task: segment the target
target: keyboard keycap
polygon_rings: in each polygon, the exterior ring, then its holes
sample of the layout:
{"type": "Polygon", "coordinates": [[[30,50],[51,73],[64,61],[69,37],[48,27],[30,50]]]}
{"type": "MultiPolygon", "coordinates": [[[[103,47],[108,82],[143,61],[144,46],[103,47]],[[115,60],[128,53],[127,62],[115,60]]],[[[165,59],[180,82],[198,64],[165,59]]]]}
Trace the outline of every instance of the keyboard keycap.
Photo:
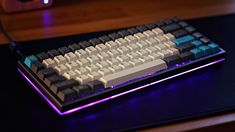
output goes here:
{"type": "Polygon", "coordinates": [[[122,30],[117,33],[123,37],[130,35],[131,35],[130,32],[129,32],[125,30],[122,30]]]}
{"type": "Polygon", "coordinates": [[[55,94],[57,94],[59,90],[60,91],[70,88],[74,88],[72,87],[79,85],[78,81],[77,81],[73,79],[69,80],[67,80],[57,83],[53,84],[50,88],[55,94]]]}
{"type": "Polygon", "coordinates": [[[196,46],[190,43],[182,45],[175,47],[181,52],[189,51],[191,49],[196,48],[196,46]]]}
{"type": "Polygon", "coordinates": [[[201,33],[197,32],[196,32],[191,35],[197,39],[200,39],[203,35],[201,33]]]}
{"type": "Polygon", "coordinates": [[[191,26],[189,26],[184,29],[191,34],[197,30],[193,27],[191,26]]]}
{"type": "Polygon", "coordinates": [[[51,76],[47,77],[46,77],[44,81],[47,86],[49,87],[53,84],[67,80],[62,76],[54,75],[51,76]]]}
{"type": "Polygon", "coordinates": [[[164,61],[167,63],[168,67],[173,65],[181,63],[181,59],[180,56],[176,55],[172,55],[174,56],[171,56],[164,58],[164,61]]]}
{"type": "Polygon", "coordinates": [[[60,53],[58,51],[54,49],[55,50],[49,50],[47,54],[52,58],[56,56],[60,55],[60,53]]]}
{"type": "Polygon", "coordinates": [[[37,74],[39,78],[43,81],[44,79],[45,78],[56,74],[55,70],[52,68],[49,68],[45,69],[39,70],[37,74]]]}
{"type": "Polygon", "coordinates": [[[103,83],[97,80],[93,80],[95,81],[88,82],[87,84],[92,90],[93,91],[99,90],[104,88],[104,87],[103,83]]]}
{"type": "Polygon", "coordinates": [[[113,33],[108,35],[112,40],[117,40],[115,39],[121,38],[121,35],[120,35],[116,33],[113,33]]]}
{"type": "Polygon", "coordinates": [[[205,37],[203,37],[199,40],[202,42],[206,44],[210,43],[211,41],[211,40],[205,37]]]}
{"type": "Polygon", "coordinates": [[[192,52],[187,51],[185,52],[184,52],[179,55],[181,59],[183,62],[188,61],[192,59],[193,59],[193,55],[192,52]]]}
{"type": "Polygon", "coordinates": [[[199,48],[195,48],[189,51],[193,54],[193,55],[195,59],[202,57],[204,55],[202,50],[198,49],[199,48]]]}
{"type": "Polygon", "coordinates": [[[64,55],[65,54],[69,52],[70,52],[69,48],[65,47],[62,47],[58,49],[59,52],[64,55]]]}
{"type": "Polygon", "coordinates": [[[42,63],[38,61],[38,62],[33,63],[31,66],[32,71],[35,73],[36,73],[40,70],[44,69],[44,67],[42,63]]]}
{"type": "Polygon", "coordinates": [[[43,52],[41,53],[40,53],[36,55],[40,62],[41,61],[42,63],[43,60],[49,58],[49,55],[47,53],[43,52]]]}
{"type": "Polygon", "coordinates": [[[171,33],[177,38],[187,35],[187,32],[183,29],[178,30],[171,33]]]}
{"type": "Polygon", "coordinates": [[[57,95],[58,95],[58,96],[62,101],[66,102],[74,100],[75,97],[76,99],[77,95],[76,91],[75,91],[71,89],[64,89],[66,90],[59,91],[57,95]]]}
{"type": "Polygon", "coordinates": [[[216,44],[215,43],[211,43],[207,45],[211,48],[211,52],[214,53],[219,52],[220,51],[220,47],[216,44]]]}
{"type": "Polygon", "coordinates": [[[77,44],[71,44],[73,45],[69,45],[68,47],[72,52],[76,52],[74,51],[78,50],[82,48],[77,44]]]}
{"type": "Polygon", "coordinates": [[[146,74],[157,71],[167,68],[167,67],[166,63],[162,60],[158,59],[160,60],[156,60],[136,66],[137,67],[129,68],[129,69],[118,72],[102,77],[100,80],[104,85],[106,88],[120,83],[123,82],[136,78],[140,76],[146,75],[146,74]]]}
{"type": "Polygon", "coordinates": [[[188,36],[181,37],[173,40],[174,43],[179,46],[180,45],[184,45],[182,44],[190,43],[188,42],[195,40],[193,39],[195,38],[190,35],[186,35],[188,36]]]}
{"type": "Polygon", "coordinates": [[[105,35],[98,38],[104,43],[109,42],[107,41],[111,41],[111,38],[105,35]]]}
{"type": "Polygon", "coordinates": [[[88,48],[86,47],[92,46],[92,44],[86,41],[83,41],[79,43],[79,46],[83,49],[88,48]]]}
{"type": "Polygon", "coordinates": [[[96,38],[92,38],[94,39],[90,39],[89,42],[94,46],[95,46],[102,43],[102,41],[96,38]]]}
{"type": "Polygon", "coordinates": [[[209,46],[203,45],[204,46],[200,46],[199,49],[202,50],[204,55],[207,55],[211,53],[211,48],[209,46]]]}
{"type": "Polygon", "coordinates": [[[196,46],[196,48],[197,48],[203,45],[204,44],[200,41],[196,40],[194,41],[193,41],[190,43],[196,46]]]}
{"type": "Polygon", "coordinates": [[[160,28],[166,33],[174,31],[180,29],[180,26],[178,24],[172,23],[174,24],[167,25],[160,28]]]}
{"type": "Polygon", "coordinates": [[[30,69],[31,67],[31,65],[39,60],[33,55],[26,57],[24,61],[24,64],[28,66],[30,69]]]}

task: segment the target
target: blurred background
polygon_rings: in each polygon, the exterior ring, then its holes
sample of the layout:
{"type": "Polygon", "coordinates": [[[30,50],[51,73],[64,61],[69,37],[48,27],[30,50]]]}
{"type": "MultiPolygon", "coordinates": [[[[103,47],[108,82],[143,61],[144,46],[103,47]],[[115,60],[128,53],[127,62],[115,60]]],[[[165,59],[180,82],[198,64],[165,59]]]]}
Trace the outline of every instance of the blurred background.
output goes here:
{"type": "MultiPolygon", "coordinates": [[[[171,0],[105,0],[55,0],[52,6],[38,10],[25,11],[14,13],[5,13],[2,9],[0,12],[1,18],[4,26],[14,39],[18,41],[22,41],[46,38],[91,32],[124,27],[132,26],[145,23],[152,22],[173,16],[178,16],[184,19],[212,16],[231,13],[235,12],[235,0],[206,0],[202,1],[196,0],[179,0],[175,1],[171,0]]],[[[0,44],[6,43],[6,41],[0,32],[0,44]]],[[[10,1],[20,1],[18,0],[7,0],[10,1]]]]}

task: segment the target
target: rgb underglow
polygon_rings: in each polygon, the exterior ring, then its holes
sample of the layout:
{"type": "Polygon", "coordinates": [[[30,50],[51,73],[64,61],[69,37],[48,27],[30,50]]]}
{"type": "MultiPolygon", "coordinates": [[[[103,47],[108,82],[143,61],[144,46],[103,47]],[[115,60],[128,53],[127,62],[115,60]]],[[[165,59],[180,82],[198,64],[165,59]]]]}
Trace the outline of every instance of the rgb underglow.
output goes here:
{"type": "Polygon", "coordinates": [[[49,0],[43,0],[44,5],[45,4],[48,4],[49,2],[49,0]]]}
{"type": "Polygon", "coordinates": [[[46,97],[32,82],[19,68],[18,70],[20,73],[32,86],[45,100],[59,115],[66,115],[82,109],[107,101],[118,97],[135,91],[145,88],[149,86],[154,85],[161,82],[174,78],[187,73],[203,68],[223,61],[225,60],[224,58],[204,65],[188,70],[174,75],[151,83],[135,88],[118,94],[105,98],[101,99],[91,103],[81,106],[77,107],[67,111],[63,112],[62,112],[46,97]]]}

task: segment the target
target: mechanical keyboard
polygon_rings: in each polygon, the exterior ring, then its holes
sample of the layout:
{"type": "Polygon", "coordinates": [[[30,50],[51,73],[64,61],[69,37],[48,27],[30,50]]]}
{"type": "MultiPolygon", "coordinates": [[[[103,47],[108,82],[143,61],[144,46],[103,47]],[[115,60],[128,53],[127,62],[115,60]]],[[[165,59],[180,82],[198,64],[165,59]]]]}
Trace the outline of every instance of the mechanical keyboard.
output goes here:
{"type": "Polygon", "coordinates": [[[225,51],[219,45],[212,41],[186,22],[177,17],[173,17],[165,20],[153,23],[122,29],[118,31],[87,40],[83,40],[73,44],[65,45],[57,49],[50,49],[47,51],[33,54],[18,62],[19,66],[18,70],[21,74],[55,111],[61,115],[65,115],[127,94],[178,76],[224,61],[225,51]]]}

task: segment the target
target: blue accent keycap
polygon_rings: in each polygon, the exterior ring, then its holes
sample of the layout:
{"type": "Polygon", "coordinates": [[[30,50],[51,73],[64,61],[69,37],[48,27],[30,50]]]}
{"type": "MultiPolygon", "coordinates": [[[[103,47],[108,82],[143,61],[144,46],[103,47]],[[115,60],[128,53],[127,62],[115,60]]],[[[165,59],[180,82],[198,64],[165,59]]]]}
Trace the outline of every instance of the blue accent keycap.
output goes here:
{"type": "Polygon", "coordinates": [[[194,58],[199,58],[203,56],[204,56],[203,51],[197,48],[195,48],[189,51],[193,54],[194,58]]]}
{"type": "Polygon", "coordinates": [[[211,52],[211,48],[209,46],[203,45],[204,46],[200,46],[199,49],[203,51],[204,55],[209,55],[211,52]]]}
{"type": "Polygon", "coordinates": [[[26,57],[24,61],[25,64],[30,68],[31,68],[32,63],[37,62],[39,60],[33,55],[26,57]]]}
{"type": "Polygon", "coordinates": [[[207,45],[211,48],[211,52],[214,53],[219,52],[220,51],[220,47],[216,44],[215,43],[211,43],[207,45]]]}
{"type": "Polygon", "coordinates": [[[173,41],[177,46],[188,43],[189,42],[194,40],[194,37],[190,35],[186,35],[186,36],[175,39],[173,41]]]}
{"type": "Polygon", "coordinates": [[[200,45],[201,46],[204,44],[200,41],[197,40],[193,41],[190,43],[196,46],[197,49],[200,45]]]}

